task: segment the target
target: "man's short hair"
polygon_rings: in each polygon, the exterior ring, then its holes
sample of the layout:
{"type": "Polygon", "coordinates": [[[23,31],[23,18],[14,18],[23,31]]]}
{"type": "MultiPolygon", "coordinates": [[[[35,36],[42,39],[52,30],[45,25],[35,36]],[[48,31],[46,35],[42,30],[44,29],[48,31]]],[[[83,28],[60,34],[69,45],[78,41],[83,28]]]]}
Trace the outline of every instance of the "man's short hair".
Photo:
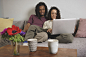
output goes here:
{"type": "Polygon", "coordinates": [[[44,2],[40,2],[36,5],[35,10],[36,16],[38,16],[39,20],[41,16],[39,12],[39,6],[42,6],[42,4],[45,8],[45,12],[44,16],[46,17],[47,13],[47,7],[45,3],[44,2]]]}

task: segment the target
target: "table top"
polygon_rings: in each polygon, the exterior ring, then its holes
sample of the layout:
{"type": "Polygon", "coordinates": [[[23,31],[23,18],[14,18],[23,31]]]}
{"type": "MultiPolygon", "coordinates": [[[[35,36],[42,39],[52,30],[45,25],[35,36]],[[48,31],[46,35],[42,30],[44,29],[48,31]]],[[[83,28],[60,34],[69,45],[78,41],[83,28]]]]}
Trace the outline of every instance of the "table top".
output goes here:
{"type": "Polygon", "coordinates": [[[20,51],[18,56],[14,56],[12,53],[12,49],[11,45],[5,45],[7,46],[0,47],[0,57],[77,57],[77,49],[73,49],[63,48],[59,48],[57,54],[50,54],[49,51],[48,47],[37,47],[37,51],[33,52],[29,52],[29,50],[28,46],[20,46],[20,51]]]}

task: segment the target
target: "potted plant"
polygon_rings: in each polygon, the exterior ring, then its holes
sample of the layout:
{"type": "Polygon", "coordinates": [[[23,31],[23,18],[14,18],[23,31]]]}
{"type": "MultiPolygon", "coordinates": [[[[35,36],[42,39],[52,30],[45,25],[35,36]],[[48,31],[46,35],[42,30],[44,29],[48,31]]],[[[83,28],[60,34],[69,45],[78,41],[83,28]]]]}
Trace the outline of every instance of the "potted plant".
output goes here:
{"type": "Polygon", "coordinates": [[[14,25],[12,25],[12,28],[5,28],[1,33],[0,31],[1,37],[1,38],[8,39],[12,42],[11,43],[13,55],[19,55],[19,47],[18,43],[21,42],[25,41],[24,40],[24,37],[21,36],[25,34],[26,33],[20,30],[22,29],[18,29],[20,28],[14,25]]]}

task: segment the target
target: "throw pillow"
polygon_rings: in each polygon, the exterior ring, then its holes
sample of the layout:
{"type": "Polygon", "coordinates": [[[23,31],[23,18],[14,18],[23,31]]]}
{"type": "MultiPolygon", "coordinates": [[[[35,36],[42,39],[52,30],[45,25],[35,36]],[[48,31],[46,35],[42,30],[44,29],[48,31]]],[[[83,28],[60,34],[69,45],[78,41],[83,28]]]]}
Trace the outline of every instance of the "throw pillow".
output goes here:
{"type": "Polygon", "coordinates": [[[77,32],[75,36],[76,37],[86,37],[86,19],[84,19],[80,18],[79,25],[77,32]]]}
{"type": "Polygon", "coordinates": [[[1,33],[4,29],[12,26],[14,18],[8,19],[0,18],[0,31],[1,33]]]}

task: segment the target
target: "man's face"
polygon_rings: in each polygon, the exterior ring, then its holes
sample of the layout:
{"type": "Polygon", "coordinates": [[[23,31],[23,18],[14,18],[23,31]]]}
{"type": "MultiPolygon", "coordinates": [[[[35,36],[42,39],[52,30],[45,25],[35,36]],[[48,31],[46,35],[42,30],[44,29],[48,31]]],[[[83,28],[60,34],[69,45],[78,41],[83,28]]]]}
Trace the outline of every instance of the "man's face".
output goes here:
{"type": "Polygon", "coordinates": [[[45,8],[42,4],[42,6],[39,6],[39,12],[41,16],[44,16],[45,12],[45,8]]]}

